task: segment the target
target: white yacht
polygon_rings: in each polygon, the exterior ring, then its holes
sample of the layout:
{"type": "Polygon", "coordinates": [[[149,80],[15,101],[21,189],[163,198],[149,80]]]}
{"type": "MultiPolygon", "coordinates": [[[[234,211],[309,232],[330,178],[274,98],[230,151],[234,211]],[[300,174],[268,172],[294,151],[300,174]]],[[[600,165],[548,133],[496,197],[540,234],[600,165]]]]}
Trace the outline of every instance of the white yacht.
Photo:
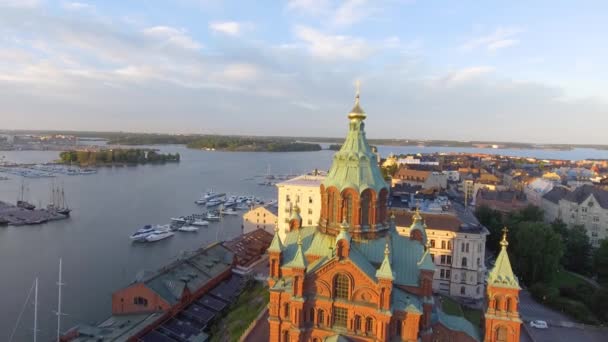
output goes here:
{"type": "Polygon", "coordinates": [[[139,229],[134,233],[130,236],[130,239],[134,241],[141,241],[145,240],[147,236],[155,232],[156,230],[155,228],[150,225],[147,225],[142,228],[139,229]]]}
{"type": "Polygon", "coordinates": [[[187,232],[196,232],[200,229],[198,227],[192,226],[183,226],[179,228],[178,227],[178,231],[187,232]]]}
{"type": "Polygon", "coordinates": [[[196,226],[208,226],[209,224],[209,222],[201,219],[195,219],[191,224],[191,225],[196,226]]]}
{"type": "Polygon", "coordinates": [[[239,215],[239,214],[236,209],[232,208],[226,208],[228,209],[224,209],[221,211],[222,215],[239,215]]]}
{"type": "Polygon", "coordinates": [[[162,240],[173,236],[174,234],[173,232],[169,231],[156,231],[148,236],[144,239],[148,242],[153,242],[162,240]]]}
{"type": "Polygon", "coordinates": [[[216,213],[210,212],[208,214],[207,212],[206,220],[209,221],[219,221],[221,217],[216,213]]]}
{"type": "Polygon", "coordinates": [[[177,218],[173,218],[169,219],[173,222],[180,223],[186,223],[186,219],[183,217],[179,217],[177,218]]]}

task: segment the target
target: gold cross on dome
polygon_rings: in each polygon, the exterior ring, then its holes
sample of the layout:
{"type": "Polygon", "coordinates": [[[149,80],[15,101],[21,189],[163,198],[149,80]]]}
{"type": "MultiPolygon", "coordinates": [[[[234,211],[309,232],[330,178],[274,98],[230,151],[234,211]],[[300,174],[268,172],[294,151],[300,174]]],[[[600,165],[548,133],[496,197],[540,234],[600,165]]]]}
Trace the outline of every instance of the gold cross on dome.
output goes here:
{"type": "Polygon", "coordinates": [[[360,80],[357,79],[356,82],[356,95],[359,96],[360,94],[360,84],[361,84],[360,80]]]}

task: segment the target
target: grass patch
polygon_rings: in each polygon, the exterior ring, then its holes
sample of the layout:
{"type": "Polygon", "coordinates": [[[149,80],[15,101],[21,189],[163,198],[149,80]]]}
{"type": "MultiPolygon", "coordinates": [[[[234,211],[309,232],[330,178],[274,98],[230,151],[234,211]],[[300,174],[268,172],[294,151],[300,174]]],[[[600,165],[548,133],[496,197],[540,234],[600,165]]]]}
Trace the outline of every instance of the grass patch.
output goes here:
{"type": "Polygon", "coordinates": [[[211,342],[237,341],[248,327],[262,310],[266,307],[269,301],[269,292],[265,284],[258,282],[254,282],[248,286],[238,298],[236,302],[229,307],[227,312],[224,316],[214,323],[210,329],[211,342]]]}
{"type": "Polygon", "coordinates": [[[551,286],[556,288],[567,287],[571,287],[575,288],[578,286],[591,286],[586,281],[576,276],[570,272],[565,270],[559,270],[552,281],[551,286]]]}

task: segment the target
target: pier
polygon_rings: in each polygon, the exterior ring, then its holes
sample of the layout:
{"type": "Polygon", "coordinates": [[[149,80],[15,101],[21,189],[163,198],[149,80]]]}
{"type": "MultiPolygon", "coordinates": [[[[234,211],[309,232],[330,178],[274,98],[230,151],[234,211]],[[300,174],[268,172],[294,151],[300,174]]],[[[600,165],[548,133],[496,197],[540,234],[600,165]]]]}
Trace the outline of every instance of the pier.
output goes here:
{"type": "Polygon", "coordinates": [[[68,216],[44,209],[34,209],[30,210],[18,207],[12,204],[0,201],[0,222],[6,222],[6,224],[16,226],[40,224],[50,221],[64,219],[68,218],[68,216]]]}

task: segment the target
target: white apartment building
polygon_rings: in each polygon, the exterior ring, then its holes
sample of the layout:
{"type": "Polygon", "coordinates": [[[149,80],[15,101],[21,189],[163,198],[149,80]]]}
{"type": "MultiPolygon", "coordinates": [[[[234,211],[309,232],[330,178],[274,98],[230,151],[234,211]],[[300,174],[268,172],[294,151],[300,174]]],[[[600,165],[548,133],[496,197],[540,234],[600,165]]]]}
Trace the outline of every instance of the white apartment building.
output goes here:
{"type": "Polygon", "coordinates": [[[321,197],[320,188],[321,184],[325,178],[325,176],[304,175],[276,184],[278,191],[278,220],[279,236],[283,242],[289,229],[289,220],[296,205],[300,208],[300,214],[303,226],[310,226],[318,224],[321,210],[321,197]]]}
{"type": "MultiPolygon", "coordinates": [[[[484,283],[486,270],[485,263],[485,247],[486,237],[490,232],[482,225],[473,225],[465,223],[454,213],[440,214],[433,214],[421,213],[426,226],[427,239],[431,246],[431,252],[436,268],[433,284],[434,291],[452,296],[475,300],[482,300],[484,295],[484,283]]],[[[396,227],[400,235],[409,236],[413,212],[407,211],[395,211],[396,227]]]]}

